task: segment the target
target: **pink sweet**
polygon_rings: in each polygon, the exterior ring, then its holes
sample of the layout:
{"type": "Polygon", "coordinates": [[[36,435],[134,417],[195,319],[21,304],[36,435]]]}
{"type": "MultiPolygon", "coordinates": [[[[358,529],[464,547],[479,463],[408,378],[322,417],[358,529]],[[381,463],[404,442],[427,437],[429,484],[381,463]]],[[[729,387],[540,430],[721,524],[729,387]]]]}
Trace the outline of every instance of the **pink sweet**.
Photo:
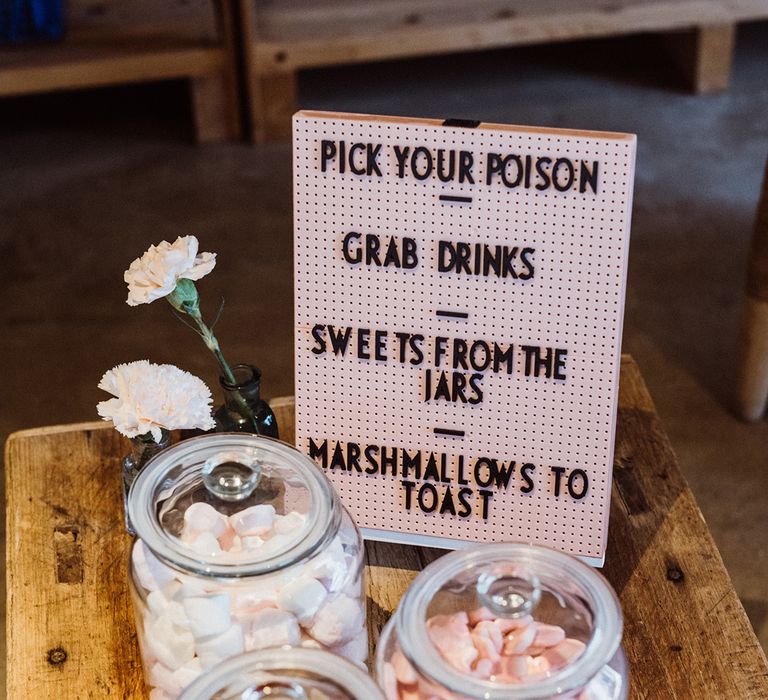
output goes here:
{"type": "Polygon", "coordinates": [[[393,668],[398,682],[407,685],[411,685],[417,682],[418,678],[416,672],[399,649],[394,652],[391,662],[393,668]]]}
{"type": "Polygon", "coordinates": [[[570,663],[580,656],[585,648],[585,644],[580,641],[570,638],[566,638],[555,646],[546,651],[538,658],[542,658],[546,660],[552,669],[556,669],[560,668],[570,663]]]}
{"type": "Polygon", "coordinates": [[[540,647],[549,647],[554,646],[566,638],[565,632],[561,627],[553,625],[539,623],[536,631],[536,635],[533,642],[533,646],[540,647]]]}
{"type": "Polygon", "coordinates": [[[504,656],[500,662],[500,670],[501,674],[515,678],[518,682],[528,675],[529,668],[528,661],[530,657],[523,655],[504,656]]]}
{"type": "Polygon", "coordinates": [[[534,641],[537,631],[538,624],[534,622],[527,626],[514,630],[505,637],[505,641],[503,649],[503,655],[509,655],[520,654],[528,649],[534,641]]]}
{"type": "Polygon", "coordinates": [[[533,623],[533,619],[529,614],[518,618],[498,618],[494,621],[504,635],[507,633],[520,628],[525,627],[533,623]]]}

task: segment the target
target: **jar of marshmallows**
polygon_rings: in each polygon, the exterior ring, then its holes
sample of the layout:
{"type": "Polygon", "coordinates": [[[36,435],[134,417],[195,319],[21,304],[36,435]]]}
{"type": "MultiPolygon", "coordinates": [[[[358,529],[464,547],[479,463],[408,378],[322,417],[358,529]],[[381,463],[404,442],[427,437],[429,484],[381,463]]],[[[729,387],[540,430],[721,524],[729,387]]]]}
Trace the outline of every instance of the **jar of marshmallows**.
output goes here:
{"type": "Polygon", "coordinates": [[[363,549],[361,535],[325,476],[306,456],[287,444],[252,434],[222,434],[194,437],[165,450],[148,463],[132,483],[127,508],[137,536],[131,550],[130,583],[145,674],[152,700],[173,699],[205,670],[227,658],[253,650],[286,646],[327,649],[363,667],[368,656],[363,579],[363,549]]]}
{"type": "Polygon", "coordinates": [[[381,635],[376,658],[377,676],[388,700],[450,699],[521,700],[624,700],[628,694],[628,672],[622,648],[622,613],[614,591],[598,572],[573,557],[545,548],[519,544],[491,544],[454,552],[436,560],[417,576],[381,635]]]}
{"type": "Polygon", "coordinates": [[[224,661],[202,675],[182,692],[181,700],[384,700],[383,694],[374,681],[363,670],[340,657],[319,649],[303,648],[271,649],[247,653],[224,661]]]}

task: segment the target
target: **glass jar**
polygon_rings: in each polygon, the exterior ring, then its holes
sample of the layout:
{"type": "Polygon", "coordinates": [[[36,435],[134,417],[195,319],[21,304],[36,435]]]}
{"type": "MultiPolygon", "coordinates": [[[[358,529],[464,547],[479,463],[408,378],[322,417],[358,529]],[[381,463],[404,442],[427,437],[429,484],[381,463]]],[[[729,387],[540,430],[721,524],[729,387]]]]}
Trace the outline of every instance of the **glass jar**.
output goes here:
{"type": "Polygon", "coordinates": [[[247,364],[238,364],[230,368],[235,379],[234,385],[223,376],[218,379],[225,395],[225,403],[216,409],[214,416],[217,432],[242,432],[253,433],[268,437],[279,438],[279,431],[276,419],[268,403],[261,398],[260,393],[261,372],[257,367],[247,364]]]}
{"type": "Polygon", "coordinates": [[[363,586],[363,548],[360,534],[324,474],[303,454],[287,444],[251,434],[213,434],[190,439],[169,448],[148,463],[136,477],[129,494],[129,514],[137,536],[131,549],[130,583],[145,674],[156,699],[175,698],[196,676],[225,658],[253,650],[282,645],[325,648],[364,666],[368,655],[363,586]]]}
{"type": "Polygon", "coordinates": [[[150,433],[131,438],[131,452],[122,459],[123,491],[126,529],[130,535],[135,535],[128,516],[128,495],[130,487],[139,472],[151,458],[170,445],[171,436],[169,431],[162,429],[160,442],[155,442],[150,433]]]}
{"type": "Polygon", "coordinates": [[[617,597],[605,579],[592,568],[571,556],[541,547],[519,544],[491,544],[453,552],[432,563],[417,576],[381,635],[376,656],[377,676],[388,700],[448,699],[521,700],[575,699],[582,700],[624,700],[628,693],[628,673],[621,643],[623,619],[617,597]]]}
{"type": "Polygon", "coordinates": [[[374,681],[359,668],[340,657],[318,649],[272,649],[247,653],[223,662],[201,676],[183,692],[180,700],[384,700],[384,696],[374,681]]]}

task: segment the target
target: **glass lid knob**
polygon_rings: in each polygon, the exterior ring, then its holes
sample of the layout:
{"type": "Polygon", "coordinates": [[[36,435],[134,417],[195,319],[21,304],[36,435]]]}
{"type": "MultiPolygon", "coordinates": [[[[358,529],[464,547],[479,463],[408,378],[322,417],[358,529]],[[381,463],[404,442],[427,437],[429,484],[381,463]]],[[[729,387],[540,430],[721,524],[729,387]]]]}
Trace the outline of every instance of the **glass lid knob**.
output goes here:
{"type": "Polygon", "coordinates": [[[235,454],[220,454],[207,460],[204,465],[202,471],[204,485],[210,494],[223,501],[234,502],[245,500],[254,492],[260,480],[262,471],[256,462],[255,456],[250,460],[247,455],[235,454]]]}
{"type": "Polygon", "coordinates": [[[541,599],[541,589],[539,579],[534,575],[513,570],[503,571],[498,570],[481,574],[477,583],[477,592],[482,605],[500,617],[509,618],[516,618],[530,614],[538,605],[541,599]]]}
{"type": "Polygon", "coordinates": [[[293,683],[281,681],[270,681],[258,685],[244,692],[241,697],[245,700],[307,700],[308,697],[305,691],[300,685],[293,683]]]}

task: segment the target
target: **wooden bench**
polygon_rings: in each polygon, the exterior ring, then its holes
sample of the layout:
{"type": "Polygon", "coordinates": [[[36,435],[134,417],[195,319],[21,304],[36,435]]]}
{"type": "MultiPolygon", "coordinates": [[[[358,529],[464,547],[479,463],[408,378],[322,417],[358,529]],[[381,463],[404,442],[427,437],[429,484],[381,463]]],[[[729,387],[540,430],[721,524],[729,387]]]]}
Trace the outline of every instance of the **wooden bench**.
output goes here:
{"type": "Polygon", "coordinates": [[[59,42],[0,47],[0,97],[7,96],[174,79],[189,79],[196,140],[202,142],[239,138],[241,131],[236,74],[236,32],[232,0],[69,0],[66,4],[65,38],[59,42]]]}
{"type": "Polygon", "coordinates": [[[735,23],[768,17],[768,3],[761,0],[528,0],[296,0],[238,0],[240,7],[250,135],[255,142],[288,137],[291,125],[290,116],[296,109],[296,71],[306,68],[519,45],[646,32],[675,33],[673,55],[690,77],[691,86],[698,92],[722,90],[729,82],[735,23]]]}
{"type": "MultiPolygon", "coordinates": [[[[104,422],[26,430],[12,435],[6,443],[8,698],[140,698],[144,690],[127,582],[129,536],[124,532],[119,460],[128,448],[127,442],[104,422]]],[[[632,676],[631,699],[692,700],[702,698],[757,700],[768,698],[768,665],[689,488],[683,478],[636,364],[626,356],[622,365],[609,545],[604,572],[619,594],[625,617],[624,643],[632,676]]],[[[417,572],[443,552],[436,550],[381,543],[366,544],[368,609],[371,648],[380,630],[417,572]]],[[[272,401],[285,440],[293,437],[293,399],[272,401]]]]}

